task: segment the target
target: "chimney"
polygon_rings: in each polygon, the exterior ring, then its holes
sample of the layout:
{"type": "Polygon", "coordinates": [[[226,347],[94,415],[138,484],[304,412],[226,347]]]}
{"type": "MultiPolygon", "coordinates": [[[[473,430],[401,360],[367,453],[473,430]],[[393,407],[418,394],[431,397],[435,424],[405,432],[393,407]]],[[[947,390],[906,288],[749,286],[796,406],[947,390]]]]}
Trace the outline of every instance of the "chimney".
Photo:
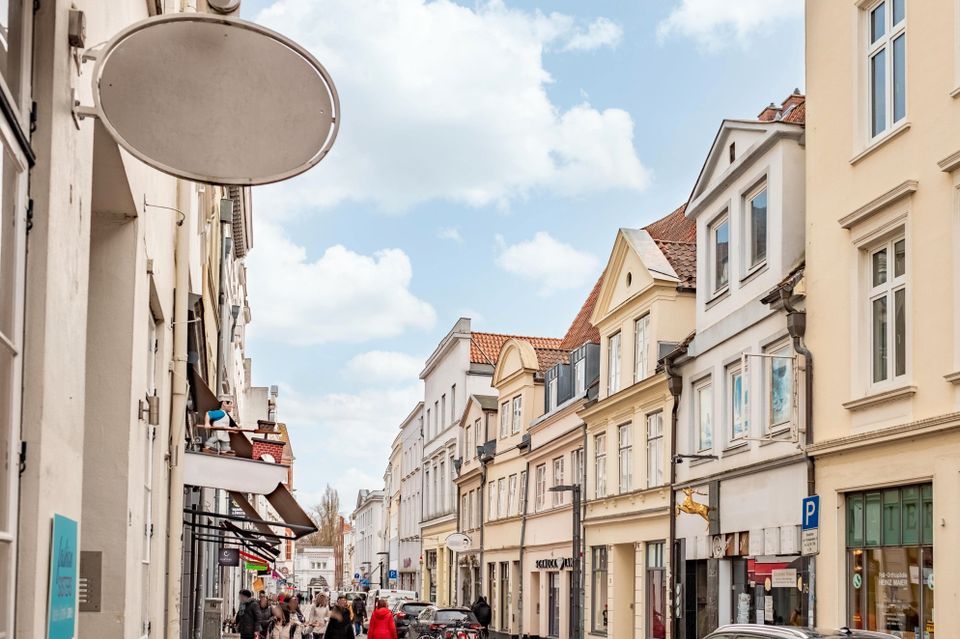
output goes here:
{"type": "Polygon", "coordinates": [[[805,97],[797,87],[793,93],[784,100],[782,104],[782,112],[801,103],[804,101],[805,97]]]}
{"type": "Polygon", "coordinates": [[[767,122],[779,119],[781,109],[775,103],[771,102],[758,116],[758,120],[767,122]]]}

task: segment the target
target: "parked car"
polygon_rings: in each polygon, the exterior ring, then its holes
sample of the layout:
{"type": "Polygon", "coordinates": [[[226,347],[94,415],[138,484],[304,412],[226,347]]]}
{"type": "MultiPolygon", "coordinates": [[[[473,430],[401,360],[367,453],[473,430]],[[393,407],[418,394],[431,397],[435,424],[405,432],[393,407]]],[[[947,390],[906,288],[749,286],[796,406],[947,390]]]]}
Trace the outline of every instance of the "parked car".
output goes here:
{"type": "Polygon", "coordinates": [[[762,625],[758,624],[735,624],[722,626],[708,635],[703,639],[858,639],[898,639],[893,635],[885,633],[843,628],[832,630],[812,629],[796,627],[762,625]]]}
{"type": "Polygon", "coordinates": [[[398,637],[406,637],[411,622],[417,618],[422,611],[431,605],[427,602],[409,601],[398,601],[390,608],[394,616],[398,637]]]}
{"type": "Polygon", "coordinates": [[[439,608],[433,605],[428,605],[409,626],[408,639],[445,639],[444,632],[446,628],[460,622],[464,628],[472,630],[480,630],[480,625],[471,611],[466,608],[445,607],[439,608]]]}

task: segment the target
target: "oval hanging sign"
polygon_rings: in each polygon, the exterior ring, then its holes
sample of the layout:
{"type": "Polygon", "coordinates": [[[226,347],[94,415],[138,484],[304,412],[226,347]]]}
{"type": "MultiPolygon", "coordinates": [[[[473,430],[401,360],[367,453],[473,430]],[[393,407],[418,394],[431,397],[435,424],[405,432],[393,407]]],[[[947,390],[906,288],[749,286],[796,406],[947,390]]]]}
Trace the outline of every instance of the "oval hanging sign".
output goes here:
{"type": "Polygon", "coordinates": [[[469,549],[472,543],[470,537],[462,533],[452,533],[445,539],[445,546],[452,551],[459,552],[465,551],[469,549]]]}
{"type": "Polygon", "coordinates": [[[226,185],[257,185],[280,181],[304,172],[322,160],[335,141],[339,126],[340,103],[333,81],[322,65],[305,49],[278,33],[246,21],[203,14],[182,14],[146,19],[118,33],[98,55],[93,80],[94,104],[98,116],[117,143],[144,162],[171,175],[195,181],[226,185]]]}

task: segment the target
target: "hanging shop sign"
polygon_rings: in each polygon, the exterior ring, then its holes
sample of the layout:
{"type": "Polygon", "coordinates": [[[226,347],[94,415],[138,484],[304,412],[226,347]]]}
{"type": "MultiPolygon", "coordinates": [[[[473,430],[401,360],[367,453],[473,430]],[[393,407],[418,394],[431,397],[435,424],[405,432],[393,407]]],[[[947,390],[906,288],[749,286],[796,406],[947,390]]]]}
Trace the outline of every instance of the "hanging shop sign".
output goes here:
{"type": "Polygon", "coordinates": [[[236,548],[220,548],[218,555],[218,565],[223,566],[240,566],[240,551],[236,548]]]}
{"type": "Polygon", "coordinates": [[[47,614],[47,639],[73,639],[76,622],[77,599],[78,523],[74,520],[55,513],[53,520],[50,554],[49,596],[47,614]]]}
{"type": "Polygon", "coordinates": [[[548,559],[542,559],[535,562],[536,568],[543,570],[555,570],[572,568],[574,563],[573,558],[550,558],[548,559]]]}

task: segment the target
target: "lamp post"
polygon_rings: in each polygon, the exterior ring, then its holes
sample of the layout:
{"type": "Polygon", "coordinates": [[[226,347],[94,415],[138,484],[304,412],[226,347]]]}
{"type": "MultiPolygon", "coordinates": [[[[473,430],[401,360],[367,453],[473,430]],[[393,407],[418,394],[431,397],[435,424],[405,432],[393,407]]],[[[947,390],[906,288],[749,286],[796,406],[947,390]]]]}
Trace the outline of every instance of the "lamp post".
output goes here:
{"type": "Polygon", "coordinates": [[[581,561],[582,557],[581,546],[581,486],[577,484],[552,486],[549,490],[553,492],[572,492],[573,526],[572,542],[573,550],[573,560],[569,598],[569,638],[574,639],[580,639],[581,635],[580,622],[579,595],[581,588],[581,561]]]}
{"type": "MultiPolygon", "coordinates": [[[[382,559],[380,562],[380,589],[383,590],[384,588],[384,562],[382,559]]],[[[376,553],[379,556],[386,556],[386,567],[389,571],[389,558],[390,554],[389,551],[381,551],[376,553]]],[[[389,586],[389,584],[386,585],[389,586]]]]}

